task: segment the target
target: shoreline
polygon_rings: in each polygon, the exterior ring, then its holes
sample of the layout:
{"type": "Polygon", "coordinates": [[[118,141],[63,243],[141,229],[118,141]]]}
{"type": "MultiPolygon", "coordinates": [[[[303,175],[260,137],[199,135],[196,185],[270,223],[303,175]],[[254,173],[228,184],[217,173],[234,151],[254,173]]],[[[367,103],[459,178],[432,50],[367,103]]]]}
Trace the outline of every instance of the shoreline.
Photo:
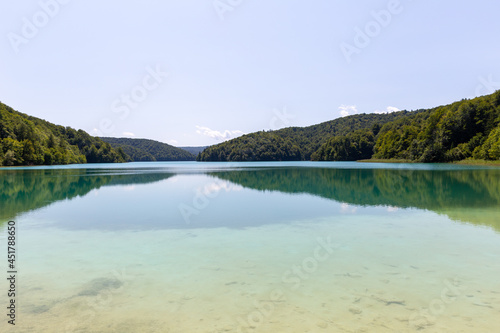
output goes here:
{"type": "Polygon", "coordinates": [[[414,161],[401,159],[364,159],[362,160],[358,160],[355,162],[364,163],[419,163],[414,161]]]}
{"type": "MultiPolygon", "coordinates": [[[[420,163],[425,164],[448,164],[467,165],[490,166],[496,166],[500,167],[500,160],[465,160],[450,162],[438,162],[430,163],[414,161],[410,160],[398,159],[362,159],[364,160],[350,161],[345,162],[370,163],[382,163],[405,164],[403,163],[412,164],[420,163]]],[[[106,163],[85,163],[79,165],[89,165],[112,164],[124,164],[131,163],[168,162],[206,162],[208,163],[216,161],[195,161],[187,160],[185,161],[136,161],[128,162],[106,163]]],[[[78,163],[73,164],[64,164],[42,165],[28,165],[6,166],[0,166],[0,170],[5,169],[15,168],[38,167],[63,166],[78,165],[78,163]]],[[[285,162],[283,161],[237,161],[240,162],[285,162]]],[[[287,161],[290,162],[305,162],[303,161],[287,161]]],[[[319,161],[322,162],[337,162],[335,161],[319,161]]],[[[233,162],[227,162],[227,161],[223,163],[235,163],[233,162]]],[[[317,161],[309,161],[312,162],[319,162],[317,161]]]]}
{"type": "MultiPolygon", "coordinates": [[[[495,161],[485,160],[474,160],[465,160],[450,162],[436,162],[436,164],[448,164],[467,165],[490,166],[496,166],[500,167],[500,160],[495,161]]],[[[411,160],[393,159],[395,160],[389,159],[366,159],[362,160],[355,161],[361,163],[413,163],[434,164],[432,163],[417,162],[411,160]]]]}
{"type": "Polygon", "coordinates": [[[475,165],[492,166],[496,166],[500,167],[500,160],[495,160],[497,161],[491,160],[493,161],[487,160],[464,160],[460,161],[452,162],[452,164],[467,165],[475,165]]]}

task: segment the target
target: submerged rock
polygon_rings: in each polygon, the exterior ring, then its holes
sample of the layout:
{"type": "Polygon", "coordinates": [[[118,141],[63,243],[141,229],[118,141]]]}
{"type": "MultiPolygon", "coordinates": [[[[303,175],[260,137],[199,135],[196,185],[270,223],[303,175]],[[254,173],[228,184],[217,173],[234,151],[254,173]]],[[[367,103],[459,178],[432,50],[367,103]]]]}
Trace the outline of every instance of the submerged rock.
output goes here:
{"type": "Polygon", "coordinates": [[[28,311],[29,313],[38,314],[44,313],[50,310],[51,307],[47,305],[41,305],[37,306],[33,305],[28,307],[28,311]]]}
{"type": "Polygon", "coordinates": [[[77,296],[96,296],[103,291],[113,289],[117,289],[123,285],[123,282],[117,279],[109,278],[98,278],[91,281],[85,285],[83,290],[77,296]]]}

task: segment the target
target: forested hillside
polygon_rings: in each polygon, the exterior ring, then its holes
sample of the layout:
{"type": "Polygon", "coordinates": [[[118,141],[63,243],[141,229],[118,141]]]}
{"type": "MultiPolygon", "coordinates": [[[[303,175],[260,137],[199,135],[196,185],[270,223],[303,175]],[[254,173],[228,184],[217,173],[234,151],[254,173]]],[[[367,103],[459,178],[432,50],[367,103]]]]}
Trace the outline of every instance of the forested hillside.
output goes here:
{"type": "Polygon", "coordinates": [[[199,155],[198,160],[205,161],[282,161],[305,160],[330,161],[349,161],[374,158],[381,159],[400,159],[421,162],[451,162],[467,159],[500,160],[500,90],[491,95],[479,97],[471,100],[466,99],[452,104],[431,109],[408,112],[404,111],[387,114],[365,114],[355,115],[304,128],[293,127],[276,131],[252,133],[208,148],[199,155]]]}
{"type": "Polygon", "coordinates": [[[195,161],[195,156],[187,151],[164,143],[152,140],[144,139],[121,138],[101,137],[102,140],[110,144],[114,149],[122,149],[126,154],[130,156],[132,161],[195,161]]]}
{"type": "Polygon", "coordinates": [[[7,166],[34,165],[43,165],[85,163],[105,163],[124,162],[129,158],[121,149],[116,150],[98,138],[91,136],[84,131],[53,124],[44,120],[21,113],[0,102],[0,165],[7,166]]]}
{"type": "Polygon", "coordinates": [[[428,110],[384,125],[380,131],[374,149],[374,158],[391,159],[405,159],[422,162],[448,162],[461,160],[469,158],[489,160],[500,160],[500,90],[491,95],[479,97],[471,100],[466,100],[428,110]]]}
{"type": "Polygon", "coordinates": [[[308,127],[292,127],[274,131],[263,131],[249,134],[205,149],[198,157],[198,161],[287,161],[310,160],[312,155],[331,137],[346,135],[356,130],[378,128],[386,123],[406,116],[409,112],[401,111],[388,114],[360,114],[337,119],[308,127]]]}
{"type": "MultiPolygon", "coordinates": [[[[373,158],[392,160],[396,159],[423,162],[450,162],[468,159],[500,160],[500,90],[493,94],[430,109],[409,112],[401,111],[388,114],[359,114],[341,118],[308,127],[292,127],[274,131],[255,132],[205,149],[197,156],[197,161],[294,161],[307,160],[330,161],[348,161],[373,158]]],[[[188,150],[195,152],[200,147],[189,147],[185,150],[152,140],[120,138],[99,138],[91,136],[84,131],[58,125],[16,111],[0,102],[0,166],[69,164],[74,163],[109,163],[131,161],[190,161],[196,158],[188,150]]]]}
{"type": "Polygon", "coordinates": [[[375,137],[380,129],[380,125],[377,124],[370,129],[357,130],[344,136],[335,136],[331,138],[312,155],[312,159],[318,161],[353,161],[372,158],[375,142],[375,137]]]}

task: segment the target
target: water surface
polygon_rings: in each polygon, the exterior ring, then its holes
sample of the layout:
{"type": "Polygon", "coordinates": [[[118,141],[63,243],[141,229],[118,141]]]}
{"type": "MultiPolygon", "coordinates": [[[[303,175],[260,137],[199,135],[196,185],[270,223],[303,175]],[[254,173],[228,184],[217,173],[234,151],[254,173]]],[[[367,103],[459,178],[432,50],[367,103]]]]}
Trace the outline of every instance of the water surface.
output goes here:
{"type": "MultiPolygon", "coordinates": [[[[446,165],[332,163],[143,163],[0,169],[0,242],[6,242],[6,221],[16,220],[19,234],[19,303],[17,332],[412,332],[492,332],[500,330],[500,171],[494,168],[446,165]]],[[[6,272],[6,260],[1,260],[0,270],[6,272]]]]}

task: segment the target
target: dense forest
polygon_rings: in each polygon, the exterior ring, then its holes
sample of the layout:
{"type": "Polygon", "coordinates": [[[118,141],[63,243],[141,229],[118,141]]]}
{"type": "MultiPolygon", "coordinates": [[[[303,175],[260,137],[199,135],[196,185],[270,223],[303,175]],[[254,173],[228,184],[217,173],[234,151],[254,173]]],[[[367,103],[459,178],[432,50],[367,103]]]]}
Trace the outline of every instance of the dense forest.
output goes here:
{"type": "Polygon", "coordinates": [[[372,156],[375,143],[375,137],[381,127],[378,123],[370,129],[357,130],[344,136],[335,136],[331,138],[324,144],[312,155],[312,159],[318,161],[353,161],[365,159],[370,159],[372,156]]]}
{"type": "Polygon", "coordinates": [[[53,124],[44,120],[21,113],[0,102],[0,165],[7,166],[34,165],[48,165],[82,163],[106,163],[125,162],[129,157],[120,149],[113,149],[110,145],[95,137],[91,136],[84,131],[53,124]]]}
{"type": "Polygon", "coordinates": [[[471,100],[465,99],[450,105],[434,108],[384,125],[381,129],[374,148],[374,157],[385,159],[405,159],[422,162],[450,162],[470,158],[488,160],[500,160],[500,90],[491,95],[479,97],[471,100]]]}
{"type": "Polygon", "coordinates": [[[194,161],[196,156],[183,149],[179,148],[160,142],[152,140],[144,139],[121,138],[101,137],[102,141],[109,143],[114,149],[122,149],[131,159],[131,161],[194,161]]]}
{"type": "MultiPolygon", "coordinates": [[[[249,134],[207,148],[198,154],[197,161],[351,161],[363,159],[403,160],[419,162],[450,162],[469,159],[482,160],[500,160],[500,90],[493,94],[430,109],[413,111],[402,111],[386,114],[359,114],[341,118],[308,127],[291,127],[273,131],[262,131],[249,134]]],[[[152,140],[119,138],[99,138],[91,136],[84,131],[58,125],[16,111],[0,102],[0,166],[44,165],[80,163],[108,163],[132,161],[187,161],[194,160],[201,147],[187,147],[183,149],[152,140]]]]}
{"type": "Polygon", "coordinates": [[[313,126],[302,128],[293,127],[274,131],[253,133],[207,148],[198,157],[198,161],[282,161],[305,160],[330,161],[349,161],[374,158],[406,160],[420,162],[451,162],[467,159],[500,160],[500,90],[491,95],[479,97],[471,100],[466,99],[449,105],[426,110],[402,111],[389,114],[362,114],[349,116],[313,126]]]}
{"type": "Polygon", "coordinates": [[[360,114],[342,118],[307,127],[293,127],[272,131],[263,131],[249,134],[209,147],[199,154],[197,160],[202,161],[287,161],[310,160],[313,154],[331,137],[347,135],[355,130],[379,128],[386,123],[405,117],[410,112],[404,111],[387,114],[360,114]]]}

